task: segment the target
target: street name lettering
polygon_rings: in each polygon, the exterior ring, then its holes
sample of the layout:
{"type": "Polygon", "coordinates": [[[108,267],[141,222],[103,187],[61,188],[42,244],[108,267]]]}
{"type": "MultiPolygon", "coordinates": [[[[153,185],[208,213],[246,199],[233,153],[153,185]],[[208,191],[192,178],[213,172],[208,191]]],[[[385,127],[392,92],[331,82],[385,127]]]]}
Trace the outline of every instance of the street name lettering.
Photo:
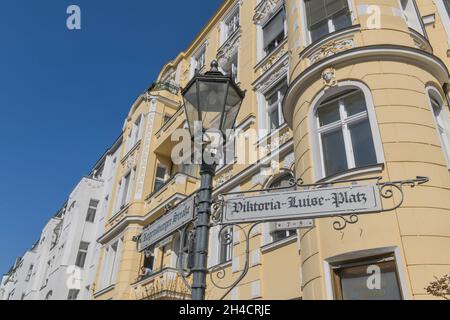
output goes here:
{"type": "Polygon", "coordinates": [[[225,196],[223,222],[230,223],[249,222],[298,219],[311,219],[339,215],[376,212],[382,210],[378,186],[374,185],[363,186],[324,188],[310,190],[269,193],[257,196],[249,197],[240,194],[225,196]]]}
{"type": "Polygon", "coordinates": [[[193,220],[194,216],[194,199],[190,198],[184,202],[179,205],[171,211],[166,214],[161,218],[144,230],[141,236],[139,243],[139,251],[142,251],[169,236],[174,232],[193,220]]]}

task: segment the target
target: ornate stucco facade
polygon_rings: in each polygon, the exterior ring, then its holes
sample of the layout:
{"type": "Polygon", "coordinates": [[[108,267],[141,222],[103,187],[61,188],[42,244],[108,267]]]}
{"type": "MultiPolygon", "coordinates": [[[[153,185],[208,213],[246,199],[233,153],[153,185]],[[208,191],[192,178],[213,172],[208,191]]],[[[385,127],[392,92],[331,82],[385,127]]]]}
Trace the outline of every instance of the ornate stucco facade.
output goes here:
{"type": "MultiPolygon", "coordinates": [[[[334,218],[316,219],[314,227],[298,230],[279,229],[274,223],[260,224],[248,234],[248,248],[245,234],[249,231],[250,225],[234,226],[230,231],[232,242],[223,244],[218,227],[211,228],[209,254],[207,299],[247,300],[252,299],[430,299],[425,289],[435,278],[450,273],[450,120],[449,116],[450,0],[338,0],[334,1],[302,0],[226,0],[220,7],[186,50],[164,66],[154,84],[136,99],[123,126],[120,145],[114,151],[114,173],[109,173],[107,202],[96,232],[101,232],[91,268],[96,268],[96,277],[90,272],[88,289],[94,300],[189,299],[189,290],[177,272],[178,256],[180,237],[177,232],[141,253],[138,249],[139,237],[146,228],[165,215],[176,205],[195,194],[200,185],[198,165],[175,165],[172,153],[179,139],[173,139],[176,129],[187,129],[181,90],[197,72],[206,72],[211,61],[217,60],[222,72],[231,75],[246,94],[236,124],[237,132],[248,133],[248,140],[233,147],[248,159],[259,153],[258,161],[232,161],[219,166],[214,181],[214,198],[226,193],[256,191],[289,186],[292,180],[300,180],[306,185],[346,182],[365,184],[369,181],[400,181],[420,176],[429,178],[429,183],[404,189],[404,203],[396,210],[339,220],[334,218]],[[248,274],[230,291],[217,288],[214,283],[225,286],[238,278],[248,264],[248,274]],[[362,287],[373,273],[381,275],[380,289],[362,287]],[[147,275],[141,275],[142,267],[149,270],[147,275]]],[[[382,204],[388,208],[401,198],[398,192],[382,204]]]]}
{"type": "MultiPolygon", "coordinates": [[[[220,167],[215,179],[215,195],[269,188],[292,171],[307,184],[379,177],[388,182],[419,176],[429,176],[430,184],[405,191],[405,202],[400,209],[387,213],[361,216],[358,222],[338,231],[333,227],[334,219],[318,219],[312,229],[279,232],[270,224],[262,224],[250,234],[249,272],[239,285],[228,294],[226,299],[336,299],[345,297],[345,292],[336,292],[336,275],[341,265],[382,257],[394,263],[401,299],[427,299],[425,288],[435,277],[449,272],[450,258],[447,250],[450,234],[450,218],[447,192],[450,186],[449,165],[445,149],[445,134],[441,134],[430,97],[439,102],[448,122],[449,15],[445,1],[342,1],[339,8],[327,16],[321,18],[309,1],[244,0],[224,2],[186,51],[163,67],[156,84],[136,100],[124,127],[125,139],[138,121],[141,125],[140,137],[122,155],[117,184],[130,172],[132,177],[126,205],[117,207],[110,214],[106,232],[99,241],[103,244],[103,265],[99,267],[95,293],[96,299],[157,299],[186,298],[186,288],[176,273],[177,234],[152,250],[154,256],[138,253],[136,242],[143,229],[165,214],[170,207],[194,193],[200,184],[195,168],[179,168],[171,163],[171,151],[176,144],[170,140],[174,130],[186,126],[180,91],[197,71],[204,71],[212,60],[217,59],[223,71],[232,74],[246,94],[236,125],[239,130],[262,130],[255,142],[257,148],[268,148],[269,152],[254,165],[231,164],[220,167]],[[339,137],[326,144],[328,137],[322,132],[319,106],[339,98],[342,93],[359,96],[358,104],[364,102],[365,111],[354,117],[347,109],[342,129],[346,137],[344,143],[339,137]],[[114,268],[109,267],[107,248],[115,241],[121,248],[114,268]],[[150,262],[154,275],[144,278],[139,276],[141,266],[150,262]],[[101,280],[114,270],[114,282],[101,280]],[[366,156],[358,156],[359,149],[373,144],[373,149],[360,151],[366,156]],[[333,159],[333,155],[344,157],[343,167],[339,167],[339,159],[333,159]],[[342,144],[346,149],[343,156],[337,149],[342,144]],[[332,156],[324,160],[326,152],[332,156]]],[[[223,266],[222,283],[230,283],[239,276],[246,263],[244,233],[248,226],[234,227],[232,250],[222,254],[217,228],[212,228],[209,267],[223,266]]],[[[209,281],[207,296],[211,299],[219,298],[226,291],[215,288],[209,281]]]]}

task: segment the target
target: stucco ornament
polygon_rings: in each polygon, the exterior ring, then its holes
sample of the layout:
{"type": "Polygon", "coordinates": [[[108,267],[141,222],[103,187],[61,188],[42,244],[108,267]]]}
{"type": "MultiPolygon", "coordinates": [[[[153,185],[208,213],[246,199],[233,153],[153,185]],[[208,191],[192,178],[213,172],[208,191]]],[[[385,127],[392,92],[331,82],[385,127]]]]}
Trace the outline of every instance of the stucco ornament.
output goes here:
{"type": "Polygon", "coordinates": [[[354,48],[354,40],[352,39],[340,39],[342,40],[338,40],[332,41],[326,44],[321,47],[309,57],[310,63],[313,64],[319,61],[328,57],[330,57],[340,52],[341,52],[354,48]]]}
{"type": "Polygon", "coordinates": [[[264,0],[257,6],[256,11],[256,13],[253,18],[255,24],[260,25],[262,25],[267,19],[267,18],[271,16],[273,12],[277,9],[283,4],[283,0],[264,0]]]}
{"type": "Polygon", "coordinates": [[[324,82],[324,84],[328,87],[333,87],[337,85],[336,72],[334,68],[330,67],[330,68],[325,69],[322,74],[322,78],[324,82]]]}

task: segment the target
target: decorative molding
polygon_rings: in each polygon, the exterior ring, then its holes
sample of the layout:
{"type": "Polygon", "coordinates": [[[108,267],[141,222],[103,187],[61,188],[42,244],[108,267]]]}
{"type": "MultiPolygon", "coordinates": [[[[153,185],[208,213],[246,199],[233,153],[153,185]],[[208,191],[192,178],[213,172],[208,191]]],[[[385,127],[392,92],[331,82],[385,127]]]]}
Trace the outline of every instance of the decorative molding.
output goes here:
{"type": "Polygon", "coordinates": [[[224,184],[228,181],[234,176],[233,172],[233,168],[230,169],[230,170],[224,173],[218,178],[215,180],[214,187],[216,188],[224,184]]]}
{"type": "Polygon", "coordinates": [[[282,47],[277,54],[274,55],[270,57],[268,61],[261,67],[261,72],[262,74],[267,71],[274,65],[279,61],[287,54],[287,50],[283,47],[282,47]]]}
{"type": "Polygon", "coordinates": [[[326,87],[333,87],[337,85],[338,83],[336,77],[336,70],[332,67],[328,67],[330,68],[325,69],[322,74],[322,78],[326,87]]]}
{"type": "Polygon", "coordinates": [[[254,23],[258,25],[262,25],[273,13],[283,5],[284,1],[282,0],[262,0],[260,4],[257,6],[255,10],[256,12],[253,18],[254,23]]]}
{"type": "Polygon", "coordinates": [[[329,42],[322,46],[308,57],[310,64],[313,64],[341,52],[351,49],[355,47],[355,43],[353,38],[349,38],[345,39],[335,40],[329,42]]]}
{"type": "Polygon", "coordinates": [[[255,90],[259,92],[264,93],[276,84],[280,79],[288,74],[289,66],[289,61],[288,56],[289,55],[285,54],[283,60],[281,59],[277,60],[274,65],[272,65],[264,76],[259,79],[255,85],[255,90]]]}
{"type": "Polygon", "coordinates": [[[226,40],[224,44],[222,45],[218,51],[217,55],[217,59],[220,65],[222,66],[229,62],[238,52],[240,45],[241,32],[241,28],[239,28],[230,38],[226,40]]]}

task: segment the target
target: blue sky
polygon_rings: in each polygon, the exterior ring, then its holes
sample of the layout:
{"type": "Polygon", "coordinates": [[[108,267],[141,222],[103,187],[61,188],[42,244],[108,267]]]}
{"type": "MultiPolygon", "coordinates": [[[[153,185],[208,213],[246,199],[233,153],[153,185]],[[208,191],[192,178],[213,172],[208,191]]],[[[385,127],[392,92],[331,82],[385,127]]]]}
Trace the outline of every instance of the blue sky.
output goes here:
{"type": "Polygon", "coordinates": [[[0,167],[0,273],[6,272],[12,264],[15,258],[23,254],[39,238],[41,230],[51,216],[56,213],[80,178],[88,173],[97,160],[119,135],[125,118],[132,103],[155,79],[164,64],[186,48],[211,15],[221,4],[222,0],[171,1],[129,0],[0,0],[0,134],[1,138],[0,167]],[[82,31],[69,31],[66,27],[66,8],[72,4],[79,5],[82,15],[82,31]]]}

